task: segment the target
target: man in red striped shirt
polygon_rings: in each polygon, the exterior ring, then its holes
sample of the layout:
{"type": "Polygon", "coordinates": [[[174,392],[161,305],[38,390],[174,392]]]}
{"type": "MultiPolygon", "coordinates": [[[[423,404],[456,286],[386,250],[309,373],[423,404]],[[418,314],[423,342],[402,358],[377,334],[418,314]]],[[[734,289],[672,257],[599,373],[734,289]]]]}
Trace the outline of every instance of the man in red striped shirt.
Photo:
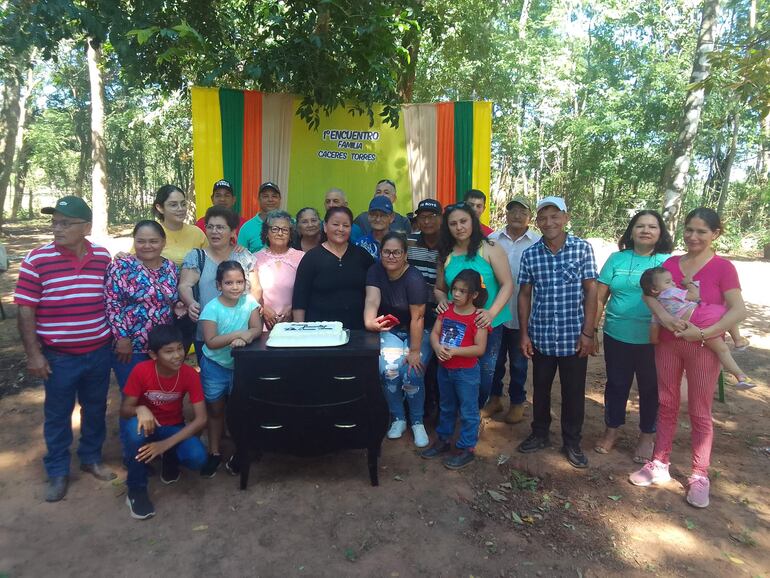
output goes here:
{"type": "Polygon", "coordinates": [[[78,450],[81,469],[104,481],[113,479],[117,476],[103,464],[101,452],[106,433],[105,417],[110,371],[111,334],[106,320],[104,302],[104,276],[111,257],[107,250],[88,241],[85,236],[91,233],[92,212],[80,197],[68,196],[58,200],[54,207],[42,208],[42,213],[52,215],[53,242],[31,251],[21,264],[14,300],[18,307],[18,326],[27,356],[27,369],[29,374],[43,379],[45,387],[44,421],[44,435],[48,451],[44,461],[49,480],[45,501],[53,502],[61,500],[67,492],[70,463],[70,447],[73,438],[71,416],[77,399],[81,407],[81,433],[78,450]]]}

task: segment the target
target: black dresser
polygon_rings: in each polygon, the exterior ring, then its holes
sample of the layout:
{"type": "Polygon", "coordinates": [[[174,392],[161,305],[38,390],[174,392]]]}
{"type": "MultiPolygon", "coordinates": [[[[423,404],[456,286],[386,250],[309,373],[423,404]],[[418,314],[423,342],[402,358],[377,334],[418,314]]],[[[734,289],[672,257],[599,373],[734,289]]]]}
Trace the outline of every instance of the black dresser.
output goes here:
{"type": "Polygon", "coordinates": [[[317,455],[348,448],[367,448],[369,474],[372,485],[378,485],[378,461],[382,441],[388,428],[389,414],[379,380],[379,335],[361,330],[352,330],[348,344],[339,347],[317,348],[267,348],[265,335],[246,347],[232,350],[235,363],[233,391],[227,406],[227,424],[236,446],[235,463],[240,469],[240,488],[246,489],[252,457],[259,460],[264,452],[280,452],[298,455],[317,455]]]}

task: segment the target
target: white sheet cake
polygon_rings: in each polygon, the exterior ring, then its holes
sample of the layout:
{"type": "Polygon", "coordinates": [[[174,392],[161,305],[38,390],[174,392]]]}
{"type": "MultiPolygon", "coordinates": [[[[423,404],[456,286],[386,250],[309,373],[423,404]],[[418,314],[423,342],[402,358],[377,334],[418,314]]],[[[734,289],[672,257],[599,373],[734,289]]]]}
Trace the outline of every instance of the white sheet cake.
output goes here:
{"type": "Polygon", "coordinates": [[[285,322],[276,324],[270,332],[266,345],[273,347],[323,347],[343,345],[348,342],[349,334],[343,327],[342,323],[337,321],[327,322],[285,322]]]}

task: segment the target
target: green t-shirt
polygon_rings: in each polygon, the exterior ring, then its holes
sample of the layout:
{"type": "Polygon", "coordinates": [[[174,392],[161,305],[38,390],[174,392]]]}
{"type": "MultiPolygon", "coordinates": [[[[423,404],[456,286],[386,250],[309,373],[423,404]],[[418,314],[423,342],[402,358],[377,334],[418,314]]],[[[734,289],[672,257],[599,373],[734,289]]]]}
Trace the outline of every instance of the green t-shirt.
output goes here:
{"type": "Polygon", "coordinates": [[[263,225],[263,222],[258,213],[251,219],[244,223],[241,227],[238,236],[238,244],[244,247],[252,253],[255,253],[264,247],[261,237],[263,225]]]}
{"type": "Polygon", "coordinates": [[[671,256],[667,254],[655,254],[648,256],[637,255],[632,249],[612,253],[601,270],[598,281],[610,288],[610,296],[605,311],[604,332],[617,340],[631,344],[649,344],[650,311],[642,299],[643,294],[639,282],[642,273],[647,269],[659,266],[671,256]]]}
{"type": "MultiPolygon", "coordinates": [[[[207,303],[198,319],[212,321],[217,324],[217,336],[248,329],[251,313],[260,306],[251,294],[244,294],[239,299],[235,306],[231,307],[222,304],[218,297],[207,303]]],[[[204,344],[203,349],[204,355],[222,366],[230,369],[234,368],[234,361],[231,355],[231,346],[211,350],[204,344]]]]}

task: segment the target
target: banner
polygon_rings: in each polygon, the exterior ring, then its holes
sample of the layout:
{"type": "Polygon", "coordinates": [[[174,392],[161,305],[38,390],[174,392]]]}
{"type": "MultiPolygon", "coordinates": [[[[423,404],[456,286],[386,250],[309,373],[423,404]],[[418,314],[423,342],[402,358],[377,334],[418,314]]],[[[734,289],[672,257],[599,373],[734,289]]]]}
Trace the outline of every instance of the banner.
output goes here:
{"type": "Polygon", "coordinates": [[[337,109],[329,115],[322,115],[319,127],[314,131],[295,113],[301,100],[291,95],[225,89],[192,87],[192,113],[196,204],[198,216],[202,216],[211,204],[210,196],[213,183],[222,178],[232,181],[238,198],[236,209],[248,219],[259,210],[257,192],[261,182],[273,181],[281,188],[283,207],[293,214],[305,206],[315,207],[323,214],[323,196],[328,189],[335,187],[345,191],[351,209],[355,215],[366,210],[379,179],[395,181],[397,190],[396,211],[407,215],[422,198],[436,198],[445,206],[460,200],[468,189],[475,188],[489,193],[491,149],[491,102],[463,102],[402,105],[400,126],[394,128],[381,122],[380,107],[375,108],[375,123],[370,127],[368,116],[353,115],[345,109],[337,109]]]}

